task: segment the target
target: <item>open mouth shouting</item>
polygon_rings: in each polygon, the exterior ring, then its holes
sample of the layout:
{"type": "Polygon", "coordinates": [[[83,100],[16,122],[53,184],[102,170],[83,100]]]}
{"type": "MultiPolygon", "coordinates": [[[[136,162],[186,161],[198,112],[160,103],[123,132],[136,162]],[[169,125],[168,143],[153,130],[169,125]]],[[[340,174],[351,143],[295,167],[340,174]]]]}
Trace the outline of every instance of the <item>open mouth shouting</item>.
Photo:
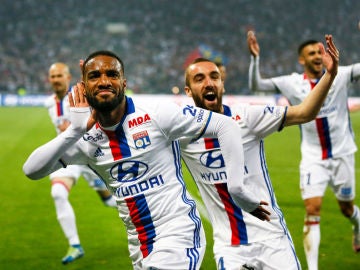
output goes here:
{"type": "Polygon", "coordinates": [[[215,100],[217,97],[215,93],[216,92],[210,91],[212,92],[208,92],[204,95],[204,99],[208,101],[215,101],[215,100]]]}

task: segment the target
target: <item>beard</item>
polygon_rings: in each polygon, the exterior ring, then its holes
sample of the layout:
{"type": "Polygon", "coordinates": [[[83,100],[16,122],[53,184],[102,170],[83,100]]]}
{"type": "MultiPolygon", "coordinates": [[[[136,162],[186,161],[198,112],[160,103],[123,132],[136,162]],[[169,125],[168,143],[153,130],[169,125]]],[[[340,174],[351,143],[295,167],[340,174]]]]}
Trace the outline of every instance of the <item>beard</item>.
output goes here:
{"type": "Polygon", "coordinates": [[[96,97],[92,96],[86,96],[88,102],[90,106],[94,109],[99,112],[110,112],[113,110],[124,100],[125,96],[124,92],[122,91],[120,91],[115,97],[109,100],[103,101],[101,102],[96,99],[96,97]]]}
{"type": "Polygon", "coordinates": [[[221,96],[217,96],[209,98],[198,96],[194,95],[193,98],[195,105],[198,107],[209,110],[214,112],[221,113],[222,105],[222,98],[221,96]],[[218,102],[210,104],[206,102],[208,101],[214,101],[216,99],[217,101],[218,102]]]}

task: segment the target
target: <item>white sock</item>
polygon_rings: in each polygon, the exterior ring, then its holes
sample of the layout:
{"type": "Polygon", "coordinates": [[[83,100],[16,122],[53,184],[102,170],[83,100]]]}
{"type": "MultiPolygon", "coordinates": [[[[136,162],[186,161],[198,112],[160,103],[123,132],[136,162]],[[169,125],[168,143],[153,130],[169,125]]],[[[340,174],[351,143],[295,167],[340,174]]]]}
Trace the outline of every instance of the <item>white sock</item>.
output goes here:
{"type": "Polygon", "coordinates": [[[358,207],[359,206],[354,205],[354,210],[353,214],[350,218],[351,223],[354,225],[354,230],[359,230],[360,228],[360,211],[358,207]]]}
{"type": "Polygon", "coordinates": [[[68,191],[64,185],[60,183],[56,183],[52,185],[51,194],[54,200],[57,218],[64,233],[69,242],[69,245],[73,245],[80,244],[80,242],[77,230],[75,216],[73,209],[68,199],[68,191]]]}
{"type": "Polygon", "coordinates": [[[304,237],[303,241],[306,258],[308,267],[309,270],[317,270],[318,268],[318,259],[320,239],[320,216],[309,216],[305,218],[304,227],[304,237]]]}

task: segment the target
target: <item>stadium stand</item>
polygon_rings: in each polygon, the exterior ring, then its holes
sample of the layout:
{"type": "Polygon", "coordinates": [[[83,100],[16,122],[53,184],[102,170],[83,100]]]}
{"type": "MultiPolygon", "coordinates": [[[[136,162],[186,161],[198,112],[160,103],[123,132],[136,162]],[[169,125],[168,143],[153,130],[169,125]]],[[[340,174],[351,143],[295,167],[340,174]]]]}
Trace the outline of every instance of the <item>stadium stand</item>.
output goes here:
{"type": "MultiPolygon", "coordinates": [[[[113,50],[121,56],[126,64],[126,74],[128,78],[128,86],[136,93],[157,94],[155,93],[170,94],[173,85],[183,89],[183,64],[188,55],[201,45],[207,45],[212,50],[223,53],[227,60],[227,77],[226,86],[227,94],[250,94],[247,84],[247,76],[249,60],[246,45],[246,31],[255,28],[262,50],[262,75],[273,76],[290,72],[299,69],[296,52],[298,43],[311,37],[322,41],[325,33],[332,33],[341,52],[341,64],[345,65],[360,61],[360,52],[358,48],[360,41],[360,33],[358,28],[360,1],[310,0],[276,1],[259,0],[189,1],[144,0],[130,1],[91,0],[80,2],[73,0],[54,1],[50,0],[27,0],[23,1],[3,1],[0,11],[1,34],[0,53],[0,93],[16,93],[20,91],[32,94],[45,93],[49,92],[47,81],[47,66],[56,61],[63,61],[70,64],[76,79],[80,77],[78,60],[85,57],[94,50],[103,49],[113,50]]],[[[354,88],[352,95],[360,97],[360,89],[354,88]]]]}

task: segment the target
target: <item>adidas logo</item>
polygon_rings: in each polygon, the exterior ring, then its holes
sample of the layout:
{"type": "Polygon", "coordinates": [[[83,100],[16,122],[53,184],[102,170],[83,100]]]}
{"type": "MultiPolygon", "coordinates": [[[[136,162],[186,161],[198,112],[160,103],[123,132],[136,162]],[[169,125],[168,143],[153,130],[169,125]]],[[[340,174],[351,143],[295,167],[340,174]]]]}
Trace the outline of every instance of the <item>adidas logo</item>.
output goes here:
{"type": "Polygon", "coordinates": [[[94,155],[94,157],[104,156],[104,154],[100,148],[98,147],[95,152],[94,155]]]}

